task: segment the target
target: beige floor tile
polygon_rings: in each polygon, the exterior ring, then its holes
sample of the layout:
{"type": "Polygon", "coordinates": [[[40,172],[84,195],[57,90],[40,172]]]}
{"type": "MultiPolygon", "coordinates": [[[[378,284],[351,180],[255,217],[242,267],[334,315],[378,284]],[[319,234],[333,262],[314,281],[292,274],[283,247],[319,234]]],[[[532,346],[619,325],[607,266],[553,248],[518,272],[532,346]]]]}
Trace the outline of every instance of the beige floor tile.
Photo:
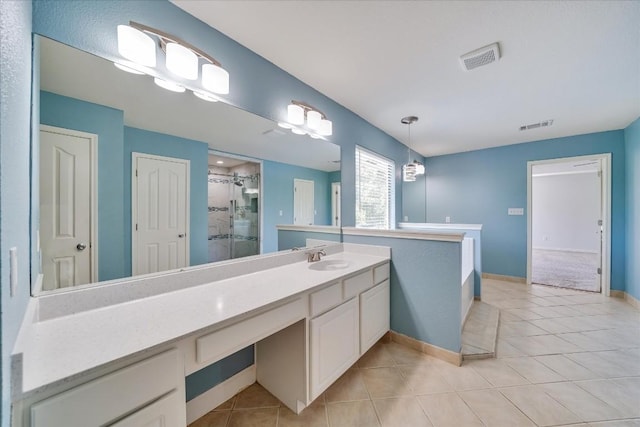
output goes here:
{"type": "Polygon", "coordinates": [[[579,380],[583,380],[599,378],[597,374],[593,372],[563,355],[546,355],[544,356],[538,356],[534,359],[542,363],[566,379],[574,381],[579,380]]]}
{"type": "Polygon", "coordinates": [[[390,353],[391,357],[395,360],[397,365],[408,365],[421,363],[430,358],[425,354],[396,343],[390,343],[386,345],[386,350],[390,353]]]}
{"type": "Polygon", "coordinates": [[[542,335],[549,334],[548,331],[536,326],[535,322],[539,322],[541,320],[532,320],[530,321],[500,322],[499,331],[499,337],[516,336],[525,336],[542,335]]]}
{"type": "Polygon", "coordinates": [[[640,419],[632,419],[628,420],[622,420],[610,421],[590,423],[589,426],[594,427],[640,427],[640,419]]]}
{"type": "Polygon", "coordinates": [[[378,399],[373,401],[379,419],[383,427],[432,427],[432,424],[427,417],[419,403],[416,397],[406,397],[402,398],[378,399]]]}
{"type": "Polygon", "coordinates": [[[508,386],[529,384],[529,382],[508,365],[500,359],[486,359],[482,360],[476,360],[470,361],[466,364],[471,367],[495,387],[501,387],[508,386]]]}
{"type": "Polygon", "coordinates": [[[274,427],[277,425],[278,415],[278,408],[259,408],[255,409],[235,410],[231,412],[231,415],[227,425],[229,427],[244,427],[248,426],[255,427],[274,427]]]}
{"type": "Polygon", "coordinates": [[[520,386],[500,389],[501,393],[514,404],[524,413],[539,426],[547,426],[576,423],[581,422],[580,418],[548,395],[544,391],[539,385],[532,385],[528,386],[520,386]]]}
{"type": "Polygon", "coordinates": [[[361,368],[378,367],[387,367],[394,366],[396,362],[387,349],[388,344],[377,343],[358,360],[357,366],[361,368]]]}
{"type": "Polygon", "coordinates": [[[458,367],[449,364],[443,363],[437,365],[437,368],[446,381],[453,386],[454,390],[467,390],[492,388],[492,385],[472,368],[466,364],[462,366],[458,367]]]}
{"type": "Polygon", "coordinates": [[[622,368],[614,363],[599,356],[599,354],[594,352],[582,352],[578,353],[567,354],[566,357],[583,366],[595,373],[602,378],[615,378],[627,375],[622,368]]]}
{"type": "Polygon", "coordinates": [[[539,383],[543,383],[564,381],[566,379],[545,365],[538,361],[532,357],[520,357],[518,358],[506,358],[502,360],[523,377],[530,382],[534,384],[539,383]]]}
{"type": "Polygon", "coordinates": [[[327,405],[329,421],[331,427],[369,427],[380,426],[378,419],[371,401],[366,401],[331,403],[327,405]]]}
{"type": "Polygon", "coordinates": [[[236,395],[226,401],[214,409],[214,411],[230,410],[233,409],[237,396],[238,395],[236,395]]]}
{"type": "Polygon", "coordinates": [[[570,382],[546,384],[542,386],[545,392],[579,417],[583,421],[595,421],[610,420],[625,417],[619,411],[584,390],[575,384],[570,382]]]}
{"type": "Polygon", "coordinates": [[[501,312],[505,312],[515,316],[523,320],[529,320],[540,319],[544,317],[531,310],[520,308],[516,308],[514,309],[501,309],[501,312]]]}
{"type": "Polygon", "coordinates": [[[482,421],[487,426],[494,426],[498,427],[505,426],[535,426],[535,424],[528,418],[507,399],[499,392],[495,390],[482,390],[480,391],[468,391],[459,393],[460,397],[469,405],[472,410],[482,421]]]}
{"type": "Polygon", "coordinates": [[[589,337],[581,332],[575,332],[571,333],[556,334],[558,337],[566,341],[576,345],[584,351],[591,351],[614,350],[618,348],[617,344],[603,342],[599,340],[589,337]]]}
{"type": "Polygon", "coordinates": [[[512,357],[521,356],[525,356],[526,354],[520,350],[508,343],[503,340],[499,339],[496,346],[496,357],[499,358],[512,357]]]}
{"type": "Polygon", "coordinates": [[[390,368],[379,368],[361,369],[361,375],[366,387],[372,399],[392,397],[409,396],[413,394],[411,389],[398,368],[392,367],[390,368]]]}
{"type": "Polygon", "coordinates": [[[575,384],[619,411],[625,418],[640,417],[640,377],[633,379],[615,379],[579,381],[575,384]]]}
{"type": "Polygon", "coordinates": [[[344,374],[326,390],[324,394],[327,403],[337,402],[363,400],[368,400],[369,396],[361,374],[361,370],[352,368],[344,374]]]}
{"type": "Polygon", "coordinates": [[[500,321],[502,322],[519,321],[524,320],[520,317],[519,317],[512,313],[506,310],[501,310],[500,317],[500,321]]]}
{"type": "Polygon", "coordinates": [[[210,412],[189,425],[189,427],[226,427],[231,414],[231,410],[225,410],[223,411],[214,411],[210,412]]]}
{"type": "Polygon", "coordinates": [[[235,402],[234,409],[268,408],[269,407],[279,407],[280,403],[278,399],[273,396],[260,385],[255,383],[238,394],[235,402]]]}
{"type": "Polygon", "coordinates": [[[280,408],[278,416],[278,427],[328,427],[328,418],[326,406],[323,402],[316,402],[303,410],[301,414],[297,415],[288,408],[283,406],[280,408]]]}
{"type": "Polygon", "coordinates": [[[469,427],[478,427],[483,426],[482,422],[456,393],[439,394],[419,396],[418,399],[422,407],[432,423],[436,427],[458,427],[462,426],[469,427]]]}
{"type": "Polygon", "coordinates": [[[621,350],[615,350],[611,351],[599,351],[592,353],[611,364],[615,365],[619,371],[616,376],[622,377],[635,376],[640,376],[640,358],[636,355],[627,351],[621,350]]]}
{"type": "Polygon", "coordinates": [[[413,391],[414,394],[427,394],[453,392],[454,390],[453,386],[449,383],[435,366],[425,364],[423,365],[410,365],[398,367],[400,370],[408,385],[413,391]]]}
{"type": "Polygon", "coordinates": [[[521,337],[508,337],[504,338],[505,341],[522,351],[526,354],[532,356],[553,354],[577,352],[582,350],[577,346],[559,338],[554,335],[537,335],[539,336],[521,337]]]}
{"type": "Polygon", "coordinates": [[[546,319],[531,320],[530,322],[534,325],[546,331],[547,334],[556,334],[563,333],[574,332],[572,329],[566,326],[559,321],[559,320],[563,318],[558,318],[550,319],[544,318],[546,319]]]}

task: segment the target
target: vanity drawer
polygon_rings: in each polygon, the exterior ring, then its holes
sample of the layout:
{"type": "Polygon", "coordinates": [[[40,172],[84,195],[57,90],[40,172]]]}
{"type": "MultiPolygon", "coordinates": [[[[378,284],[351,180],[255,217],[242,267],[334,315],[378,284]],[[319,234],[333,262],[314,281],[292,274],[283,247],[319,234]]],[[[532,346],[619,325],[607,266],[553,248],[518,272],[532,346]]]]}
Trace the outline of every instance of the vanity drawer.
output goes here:
{"type": "Polygon", "coordinates": [[[390,263],[386,263],[382,265],[375,268],[373,273],[374,277],[374,284],[378,284],[384,281],[385,280],[389,279],[390,273],[390,263]]]}
{"type": "Polygon", "coordinates": [[[306,299],[299,298],[288,303],[257,315],[196,339],[196,360],[198,364],[215,362],[286,327],[307,316],[306,299]]]}
{"type": "Polygon", "coordinates": [[[338,282],[310,295],[310,316],[313,317],[335,306],[339,305],[342,301],[342,285],[338,282]]]}
{"type": "Polygon", "coordinates": [[[364,272],[357,275],[344,280],[344,299],[346,300],[351,298],[355,296],[369,288],[373,287],[373,279],[372,270],[368,270],[364,272]]]}
{"type": "Polygon", "coordinates": [[[136,409],[142,407],[173,390],[178,397],[177,402],[172,410],[184,416],[184,380],[184,374],[179,353],[174,349],[119,370],[37,403],[31,406],[31,427],[84,427],[94,425],[107,425],[136,409]]]}

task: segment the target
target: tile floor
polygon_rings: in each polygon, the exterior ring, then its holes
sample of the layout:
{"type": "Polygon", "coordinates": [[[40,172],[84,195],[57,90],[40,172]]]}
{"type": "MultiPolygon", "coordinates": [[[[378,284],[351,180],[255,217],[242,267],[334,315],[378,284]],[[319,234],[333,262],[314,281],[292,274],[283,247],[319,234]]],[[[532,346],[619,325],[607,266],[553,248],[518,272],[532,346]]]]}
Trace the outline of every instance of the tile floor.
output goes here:
{"type": "Polygon", "coordinates": [[[483,301],[498,307],[501,312],[496,358],[466,361],[460,368],[394,343],[380,342],[298,417],[256,383],[195,422],[190,427],[239,426],[350,426],[436,426],[581,426],[640,427],[640,312],[620,299],[570,290],[517,284],[484,279],[483,284],[483,301]]]}

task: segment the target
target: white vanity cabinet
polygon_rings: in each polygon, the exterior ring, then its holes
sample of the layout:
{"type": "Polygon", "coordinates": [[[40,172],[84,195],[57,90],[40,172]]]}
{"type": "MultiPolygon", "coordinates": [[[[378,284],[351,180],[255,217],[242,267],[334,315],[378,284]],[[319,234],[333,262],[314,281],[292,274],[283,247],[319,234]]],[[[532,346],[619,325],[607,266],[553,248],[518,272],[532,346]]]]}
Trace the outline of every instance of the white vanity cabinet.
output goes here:
{"type": "Polygon", "coordinates": [[[184,383],[184,370],[181,356],[177,350],[172,349],[75,387],[31,405],[29,421],[25,420],[24,424],[33,427],[71,427],[110,426],[126,427],[171,426],[184,426],[186,422],[186,413],[184,383]]]}
{"type": "Polygon", "coordinates": [[[359,357],[359,329],[358,298],[353,298],[348,301],[322,315],[310,320],[310,400],[317,398],[322,392],[345,372],[359,357]]]}

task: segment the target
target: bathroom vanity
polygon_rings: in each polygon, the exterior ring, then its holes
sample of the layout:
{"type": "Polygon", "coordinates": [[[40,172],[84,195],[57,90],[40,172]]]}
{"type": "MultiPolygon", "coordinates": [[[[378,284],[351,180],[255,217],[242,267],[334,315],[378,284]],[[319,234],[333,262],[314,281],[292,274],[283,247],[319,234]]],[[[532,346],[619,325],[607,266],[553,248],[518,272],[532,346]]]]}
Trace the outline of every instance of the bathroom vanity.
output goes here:
{"type": "Polygon", "coordinates": [[[14,426],[81,427],[104,425],[115,426],[186,425],[185,377],[255,342],[256,380],[294,412],[300,413],[389,330],[389,271],[390,249],[384,247],[348,244],[336,244],[324,248],[327,254],[320,262],[307,262],[307,251],[284,252],[132,279],[32,299],[13,356],[14,388],[14,426]]]}

